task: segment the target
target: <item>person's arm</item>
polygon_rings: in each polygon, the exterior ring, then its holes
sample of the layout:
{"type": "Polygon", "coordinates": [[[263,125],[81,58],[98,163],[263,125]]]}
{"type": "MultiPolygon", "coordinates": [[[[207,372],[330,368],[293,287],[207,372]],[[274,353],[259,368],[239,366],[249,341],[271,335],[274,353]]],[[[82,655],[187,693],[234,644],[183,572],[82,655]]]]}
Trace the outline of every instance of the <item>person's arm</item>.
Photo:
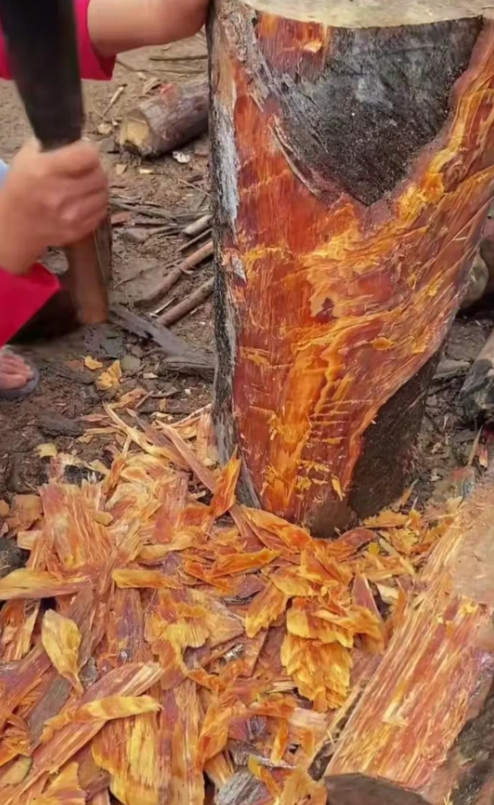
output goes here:
{"type": "Polygon", "coordinates": [[[94,47],[101,57],[112,57],[120,52],[145,46],[163,44],[194,35],[205,23],[209,0],[90,0],[88,11],[88,20],[89,34],[94,47]]]}

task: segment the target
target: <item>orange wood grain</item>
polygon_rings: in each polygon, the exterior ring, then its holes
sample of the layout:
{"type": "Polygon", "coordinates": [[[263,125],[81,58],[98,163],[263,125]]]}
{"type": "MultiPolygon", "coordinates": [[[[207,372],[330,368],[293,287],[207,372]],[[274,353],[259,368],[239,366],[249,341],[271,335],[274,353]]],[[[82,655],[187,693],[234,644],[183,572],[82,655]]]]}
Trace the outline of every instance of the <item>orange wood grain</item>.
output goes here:
{"type": "MultiPolygon", "coordinates": [[[[233,377],[233,419],[249,482],[261,506],[293,521],[310,524],[313,513],[329,501],[335,506],[349,498],[364,436],[385,404],[440,348],[459,304],[492,192],[494,177],[494,28],[487,22],[475,46],[470,67],[455,84],[450,100],[451,114],[439,135],[413,159],[407,178],[390,194],[368,207],[353,198],[337,184],[320,183],[318,195],[301,174],[283,141],[283,113],[276,92],[261,100],[259,86],[226,13],[217,24],[213,79],[217,109],[233,126],[236,204],[231,204],[231,231],[221,234],[220,261],[236,331],[233,377]]],[[[325,58],[331,58],[332,30],[313,24],[296,23],[260,13],[256,26],[257,45],[267,63],[279,71],[316,78],[325,58]]]]}
{"type": "Polygon", "coordinates": [[[348,723],[327,772],[333,774],[356,772],[389,779],[420,792],[434,805],[450,801],[456,805],[491,803],[494,786],[494,762],[492,728],[494,708],[494,522],[494,475],[491,469],[489,478],[476,492],[432,555],[421,579],[422,592],[391,641],[386,654],[348,723]]]}

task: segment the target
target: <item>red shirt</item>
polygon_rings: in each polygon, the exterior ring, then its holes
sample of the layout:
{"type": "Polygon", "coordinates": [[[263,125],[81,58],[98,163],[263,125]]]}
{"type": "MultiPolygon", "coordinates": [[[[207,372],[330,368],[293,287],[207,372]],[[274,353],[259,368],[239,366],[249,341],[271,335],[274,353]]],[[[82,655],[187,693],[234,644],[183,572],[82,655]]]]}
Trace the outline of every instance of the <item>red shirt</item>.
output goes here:
{"type": "MultiPolygon", "coordinates": [[[[6,344],[19,329],[39,310],[58,289],[59,285],[58,280],[40,264],[35,264],[29,273],[22,276],[14,275],[0,268],[0,346],[6,344]]],[[[106,80],[111,78],[114,64],[114,59],[103,59],[96,54],[90,39],[88,27],[88,8],[91,0],[73,0],[78,29],[79,55],[82,78],[97,80],[106,80]]],[[[11,78],[4,40],[0,32],[0,78],[11,78]]]]}

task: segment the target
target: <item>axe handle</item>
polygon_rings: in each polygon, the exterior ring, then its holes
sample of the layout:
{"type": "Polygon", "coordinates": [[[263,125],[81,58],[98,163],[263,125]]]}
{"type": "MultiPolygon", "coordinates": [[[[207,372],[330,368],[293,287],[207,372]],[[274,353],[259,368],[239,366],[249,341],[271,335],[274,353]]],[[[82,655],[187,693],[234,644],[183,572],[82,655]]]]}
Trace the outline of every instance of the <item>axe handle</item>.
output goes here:
{"type": "MultiPolygon", "coordinates": [[[[51,150],[76,141],[81,138],[84,116],[76,31],[72,0],[0,0],[0,16],[9,54],[13,75],[33,129],[44,150],[51,150]]],[[[72,245],[66,250],[69,266],[69,284],[80,320],[84,323],[98,323],[107,319],[108,305],[103,269],[99,257],[96,238],[92,235],[80,242],[72,245]]]]}
{"type": "Polygon", "coordinates": [[[84,324],[99,324],[105,322],[108,316],[108,300],[106,284],[104,278],[105,273],[98,247],[98,237],[93,234],[65,249],[68,263],[68,284],[69,290],[76,307],[79,321],[84,324]]]}

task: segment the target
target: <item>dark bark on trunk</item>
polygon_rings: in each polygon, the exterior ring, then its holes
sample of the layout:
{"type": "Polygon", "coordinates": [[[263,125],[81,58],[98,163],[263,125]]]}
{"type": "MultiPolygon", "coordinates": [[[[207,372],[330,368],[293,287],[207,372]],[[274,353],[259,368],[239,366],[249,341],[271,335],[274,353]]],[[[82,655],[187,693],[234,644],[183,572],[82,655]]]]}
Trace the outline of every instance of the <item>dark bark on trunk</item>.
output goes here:
{"type": "Polygon", "coordinates": [[[426,16],[414,3],[355,4],[345,0],[309,3],[217,0],[211,26],[212,133],[217,247],[217,339],[219,358],[214,414],[220,453],[225,461],[237,447],[244,463],[241,491],[244,500],[311,527],[320,536],[389,504],[405,486],[431,376],[440,350],[461,301],[493,187],[494,136],[490,82],[494,60],[492,24],[480,17],[480,5],[431,2],[426,16]]]}

